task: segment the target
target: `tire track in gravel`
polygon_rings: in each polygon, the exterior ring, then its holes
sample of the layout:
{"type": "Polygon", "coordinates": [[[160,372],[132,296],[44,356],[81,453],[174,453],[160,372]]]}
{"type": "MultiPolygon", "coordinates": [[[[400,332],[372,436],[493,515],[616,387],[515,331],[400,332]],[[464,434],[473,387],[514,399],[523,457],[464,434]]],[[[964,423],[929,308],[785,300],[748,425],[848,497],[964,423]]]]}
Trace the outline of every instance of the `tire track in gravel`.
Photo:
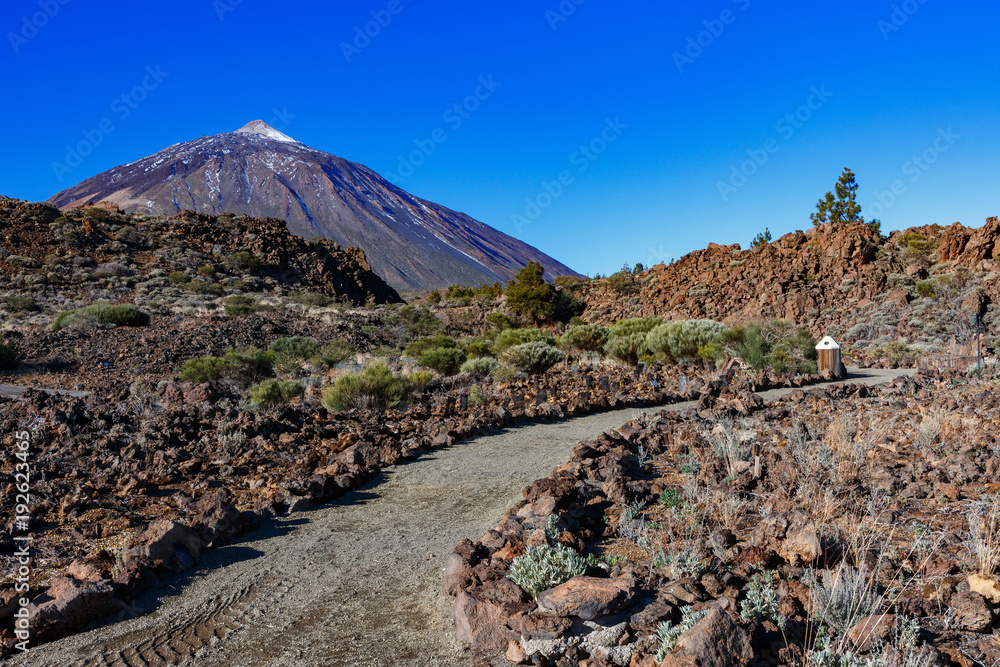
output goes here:
{"type": "MultiPolygon", "coordinates": [[[[556,422],[516,426],[432,452],[419,460],[388,468],[366,486],[320,508],[274,521],[237,544],[209,551],[199,562],[200,569],[155,587],[134,603],[130,618],[34,648],[30,653],[8,659],[10,665],[109,667],[316,665],[460,665],[507,664],[501,656],[472,655],[455,640],[448,615],[449,601],[440,591],[445,556],[465,537],[475,538],[496,525],[503,513],[520,498],[521,489],[566,461],[574,445],[617,427],[645,411],[625,409],[556,422]]],[[[889,380],[908,371],[868,371],[852,380],[869,384],[889,380]]],[[[689,403],[667,406],[675,411],[693,405],[689,403]]],[[[789,390],[765,392],[769,399],[789,390]]]]}

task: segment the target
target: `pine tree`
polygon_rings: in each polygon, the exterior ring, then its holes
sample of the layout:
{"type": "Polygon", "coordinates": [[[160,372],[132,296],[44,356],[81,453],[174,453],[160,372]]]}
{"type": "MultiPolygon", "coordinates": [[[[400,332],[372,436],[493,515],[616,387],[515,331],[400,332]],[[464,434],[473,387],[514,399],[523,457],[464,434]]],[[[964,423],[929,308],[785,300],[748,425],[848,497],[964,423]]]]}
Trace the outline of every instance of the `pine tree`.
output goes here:
{"type": "Polygon", "coordinates": [[[508,306],[519,314],[529,316],[534,324],[546,319],[552,315],[554,289],[551,285],[545,282],[543,277],[544,269],[539,262],[532,261],[519,271],[516,277],[508,283],[506,291],[508,306]]]}
{"type": "Polygon", "coordinates": [[[852,222],[865,222],[861,216],[861,207],[856,200],[856,194],[858,187],[854,173],[850,169],[845,167],[835,186],[836,197],[829,191],[817,204],[817,211],[811,214],[810,218],[815,226],[830,222],[837,224],[852,222]]]}

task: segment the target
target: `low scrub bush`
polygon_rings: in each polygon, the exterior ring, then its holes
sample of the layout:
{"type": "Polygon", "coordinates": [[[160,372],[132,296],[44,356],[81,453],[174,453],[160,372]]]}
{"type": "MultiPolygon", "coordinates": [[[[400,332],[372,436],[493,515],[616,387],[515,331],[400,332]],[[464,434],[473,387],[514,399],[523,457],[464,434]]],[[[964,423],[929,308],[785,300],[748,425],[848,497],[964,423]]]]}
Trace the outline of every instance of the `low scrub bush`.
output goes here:
{"type": "Polygon", "coordinates": [[[257,305],[255,300],[251,297],[244,295],[233,295],[223,299],[223,305],[226,316],[231,317],[236,317],[251,314],[257,311],[257,305]]]}
{"type": "Polygon", "coordinates": [[[343,363],[355,356],[356,351],[352,345],[346,341],[342,340],[334,340],[321,348],[317,354],[311,359],[312,363],[320,366],[329,367],[339,363],[343,363]]]}
{"type": "Polygon", "coordinates": [[[16,314],[20,314],[40,311],[40,307],[33,298],[19,295],[14,295],[7,298],[5,304],[5,308],[10,312],[16,314]]]}
{"type": "Polygon", "coordinates": [[[758,369],[770,368],[778,372],[815,372],[815,363],[816,357],[815,340],[806,329],[796,327],[789,322],[782,320],[773,320],[763,323],[749,323],[721,332],[711,349],[711,354],[718,362],[727,355],[738,358],[751,368],[758,369]]]}
{"type": "Polygon", "coordinates": [[[319,355],[321,349],[318,341],[309,337],[294,336],[276,339],[270,343],[267,350],[273,354],[273,362],[277,370],[282,373],[290,373],[302,368],[302,363],[319,355]]]}
{"type": "Polygon", "coordinates": [[[608,341],[609,331],[606,327],[598,324],[573,325],[566,329],[559,341],[561,347],[583,352],[599,352],[603,350],[608,341]]]}
{"type": "Polygon", "coordinates": [[[632,333],[611,336],[605,347],[605,352],[613,358],[632,366],[636,365],[642,357],[648,353],[646,346],[647,333],[640,331],[632,333]]]}
{"type": "Polygon", "coordinates": [[[442,331],[445,327],[444,322],[440,319],[429,309],[423,306],[405,305],[396,310],[392,319],[396,320],[403,328],[408,338],[425,337],[442,331]]]}
{"type": "Polygon", "coordinates": [[[210,282],[200,279],[194,280],[188,284],[188,289],[195,294],[211,296],[222,296],[225,292],[224,288],[219,284],[210,282]]]}
{"type": "Polygon", "coordinates": [[[631,335],[637,333],[646,334],[657,326],[663,323],[663,318],[654,316],[645,317],[622,320],[611,326],[609,330],[609,338],[631,335]]]}
{"type": "Polygon", "coordinates": [[[464,373],[471,373],[485,377],[489,375],[499,366],[499,362],[495,359],[491,357],[479,357],[466,360],[460,367],[460,371],[464,373]]]}
{"type": "Polygon", "coordinates": [[[501,353],[513,347],[527,343],[536,342],[542,342],[553,347],[556,343],[556,339],[551,335],[541,330],[532,328],[522,328],[512,329],[508,328],[500,332],[497,336],[494,342],[494,351],[501,353]]]}
{"type": "Polygon", "coordinates": [[[148,326],[150,321],[150,315],[136,306],[129,304],[93,304],[82,309],[61,313],[49,328],[56,331],[60,330],[71,324],[73,319],[82,315],[93,320],[98,324],[103,325],[134,327],[148,326]]]}
{"type": "Polygon", "coordinates": [[[657,637],[661,643],[654,658],[658,664],[664,661],[669,653],[674,650],[681,636],[700,622],[708,613],[709,609],[696,612],[691,606],[681,607],[681,622],[675,626],[669,621],[661,622],[657,630],[657,637]]]}
{"type": "Polygon", "coordinates": [[[567,547],[560,545],[553,546],[528,546],[525,552],[513,559],[508,578],[533,597],[537,597],[539,593],[559,585],[575,576],[584,574],[586,570],[586,560],[567,547]]]}
{"type": "Polygon", "coordinates": [[[417,358],[429,350],[436,349],[450,349],[458,347],[458,343],[452,338],[443,334],[435,334],[412,342],[407,345],[405,349],[405,354],[410,357],[417,358]]]}
{"type": "Polygon", "coordinates": [[[539,340],[510,347],[504,355],[506,362],[518,370],[529,373],[543,373],[551,367],[565,359],[565,354],[549,343],[539,340]]]}
{"type": "Polygon", "coordinates": [[[502,330],[511,329],[516,327],[516,321],[507,314],[501,311],[494,311],[487,314],[485,318],[487,322],[497,328],[495,329],[502,330]]]}
{"type": "Polygon", "coordinates": [[[467,354],[470,358],[493,357],[493,342],[484,336],[480,336],[475,338],[463,340],[467,354]]]}
{"type": "Polygon", "coordinates": [[[356,409],[380,411],[400,406],[407,401],[412,391],[412,386],[406,378],[393,373],[386,364],[379,362],[368,365],[362,372],[340,376],[334,385],[327,388],[322,395],[322,403],[329,410],[345,410],[356,409]]]}
{"type": "Polygon", "coordinates": [[[675,363],[681,360],[693,360],[697,358],[699,349],[716,341],[719,335],[725,328],[721,323],[706,319],[694,319],[668,322],[657,326],[648,332],[645,343],[647,349],[653,354],[675,363]]]}
{"type": "Polygon", "coordinates": [[[336,302],[336,300],[323,294],[309,291],[303,292],[294,292],[289,295],[290,299],[295,303],[309,307],[326,307],[336,302]]]}
{"type": "Polygon", "coordinates": [[[444,375],[451,375],[455,374],[467,359],[466,353],[457,347],[447,348],[440,347],[429,349],[420,354],[417,361],[420,365],[434,370],[444,375]]]}
{"type": "Polygon", "coordinates": [[[251,401],[259,405],[278,405],[288,403],[292,398],[304,394],[305,388],[302,383],[292,380],[285,380],[269,379],[250,387],[250,395],[251,401]]]}
{"type": "Polygon", "coordinates": [[[251,252],[247,251],[238,251],[226,259],[230,267],[242,271],[253,271],[261,268],[261,262],[259,258],[251,252]]]}
{"type": "Polygon", "coordinates": [[[423,392],[428,384],[434,378],[434,372],[427,370],[416,370],[405,376],[412,386],[415,392],[423,392]]]}
{"type": "Polygon", "coordinates": [[[209,382],[219,380],[228,380],[245,387],[263,380],[274,375],[271,353],[255,348],[227,350],[222,357],[212,356],[191,359],[186,362],[180,374],[180,380],[195,382],[209,382]]]}
{"type": "Polygon", "coordinates": [[[23,355],[17,343],[12,340],[8,340],[0,333],[0,370],[11,370],[17,368],[23,359],[23,355]]]}
{"type": "Polygon", "coordinates": [[[167,275],[169,282],[176,284],[186,284],[192,282],[192,277],[186,273],[182,271],[174,271],[167,275]]]}

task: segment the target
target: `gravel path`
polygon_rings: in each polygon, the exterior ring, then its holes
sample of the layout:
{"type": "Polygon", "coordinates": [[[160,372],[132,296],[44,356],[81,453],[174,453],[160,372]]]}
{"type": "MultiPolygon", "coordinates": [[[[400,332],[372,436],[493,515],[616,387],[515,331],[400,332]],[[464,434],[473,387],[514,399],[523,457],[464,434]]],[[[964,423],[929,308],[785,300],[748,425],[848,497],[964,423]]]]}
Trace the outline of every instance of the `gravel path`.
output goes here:
{"type": "MultiPolygon", "coordinates": [[[[563,421],[510,428],[435,451],[417,461],[389,468],[365,487],[323,507],[274,521],[238,544],[211,551],[199,561],[200,569],[155,587],[127,611],[127,619],[36,648],[5,663],[14,665],[145,666],[174,665],[227,666],[484,665],[492,658],[465,651],[455,639],[448,615],[449,601],[440,591],[445,558],[461,539],[477,537],[495,525],[505,510],[519,500],[522,488],[566,461],[574,444],[624,424],[642,411],[626,409],[563,421]]],[[[851,382],[880,383],[913,371],[852,371],[851,382]]],[[[787,389],[763,394],[770,399],[787,389]]],[[[507,664],[501,657],[493,657],[493,664],[507,664]]],[[[684,410],[690,403],[669,407],[684,410]]]]}

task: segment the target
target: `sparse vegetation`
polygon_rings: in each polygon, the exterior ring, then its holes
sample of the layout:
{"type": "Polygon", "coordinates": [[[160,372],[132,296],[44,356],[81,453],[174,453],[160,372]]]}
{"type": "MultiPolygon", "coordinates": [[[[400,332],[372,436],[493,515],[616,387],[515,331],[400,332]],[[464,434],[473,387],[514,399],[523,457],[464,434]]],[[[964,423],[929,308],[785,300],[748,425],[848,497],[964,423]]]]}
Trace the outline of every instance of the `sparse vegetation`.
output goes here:
{"type": "Polygon", "coordinates": [[[226,351],[222,357],[210,356],[191,359],[185,363],[180,375],[181,380],[201,383],[222,380],[229,380],[242,387],[247,387],[274,375],[272,354],[256,348],[232,349],[226,351]]]}
{"type": "Polygon", "coordinates": [[[418,363],[422,366],[432,369],[444,375],[451,375],[455,374],[466,360],[467,357],[464,351],[455,347],[437,347],[426,350],[418,356],[418,363]]]}
{"type": "Polygon", "coordinates": [[[523,372],[532,373],[543,373],[554,365],[563,361],[566,357],[562,352],[552,345],[543,341],[534,341],[510,347],[504,354],[504,360],[513,367],[523,372]]]}
{"type": "Polygon", "coordinates": [[[24,357],[17,342],[13,340],[7,340],[4,335],[0,332],[0,370],[11,370],[17,368],[20,364],[24,357]]]}
{"type": "Polygon", "coordinates": [[[250,387],[250,398],[254,403],[264,406],[278,405],[287,403],[292,399],[303,394],[305,390],[304,385],[298,381],[269,379],[250,387]]]}
{"type": "Polygon", "coordinates": [[[50,327],[53,331],[58,331],[70,325],[74,318],[82,315],[101,325],[106,325],[130,327],[137,327],[148,326],[150,322],[150,314],[130,304],[110,304],[102,303],[88,306],[79,310],[62,312],[55,320],[50,327]]]}
{"type": "Polygon", "coordinates": [[[528,546],[525,553],[513,559],[508,577],[512,581],[533,598],[541,592],[563,583],[573,577],[584,574],[586,570],[586,560],[571,549],[561,545],[553,546],[528,546]]]}
{"type": "Polygon", "coordinates": [[[322,404],[329,410],[347,410],[356,409],[374,411],[380,411],[401,406],[407,401],[412,391],[411,383],[404,377],[393,373],[385,363],[375,362],[369,364],[362,372],[344,375],[337,379],[334,385],[327,388],[322,395],[322,404]]]}

